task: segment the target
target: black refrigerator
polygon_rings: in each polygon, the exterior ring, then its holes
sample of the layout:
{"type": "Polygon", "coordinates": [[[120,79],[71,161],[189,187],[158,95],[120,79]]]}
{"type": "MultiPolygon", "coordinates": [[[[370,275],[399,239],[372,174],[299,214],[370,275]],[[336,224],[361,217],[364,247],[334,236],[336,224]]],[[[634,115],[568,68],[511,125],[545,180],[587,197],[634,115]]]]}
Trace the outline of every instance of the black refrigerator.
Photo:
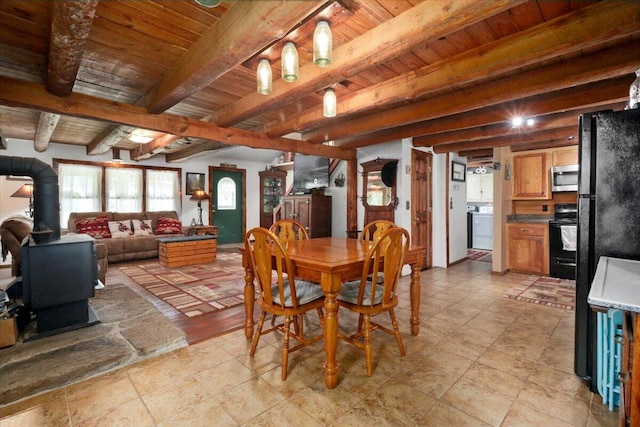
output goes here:
{"type": "Polygon", "coordinates": [[[599,258],[603,256],[640,260],[640,109],[615,112],[610,111],[586,114],[580,116],[579,155],[580,167],[578,193],[578,219],[577,252],[574,371],[588,383],[592,391],[597,391],[597,352],[596,337],[597,329],[596,316],[587,303],[587,299],[599,258]]]}

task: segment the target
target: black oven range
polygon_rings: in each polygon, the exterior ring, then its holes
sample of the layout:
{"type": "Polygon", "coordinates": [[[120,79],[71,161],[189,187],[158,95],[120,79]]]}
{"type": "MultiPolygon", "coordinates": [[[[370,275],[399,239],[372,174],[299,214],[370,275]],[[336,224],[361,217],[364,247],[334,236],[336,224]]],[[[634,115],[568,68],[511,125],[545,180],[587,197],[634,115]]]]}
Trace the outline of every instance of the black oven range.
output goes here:
{"type": "Polygon", "coordinates": [[[576,275],[577,223],[577,204],[556,204],[554,208],[554,219],[549,222],[549,243],[550,275],[552,277],[575,280],[576,275]]]}

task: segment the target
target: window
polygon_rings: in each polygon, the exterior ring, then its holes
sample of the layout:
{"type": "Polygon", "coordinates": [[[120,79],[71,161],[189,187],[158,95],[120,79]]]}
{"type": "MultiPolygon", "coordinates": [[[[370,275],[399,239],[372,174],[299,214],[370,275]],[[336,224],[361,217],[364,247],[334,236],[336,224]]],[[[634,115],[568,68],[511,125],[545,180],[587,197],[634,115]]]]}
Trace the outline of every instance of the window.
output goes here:
{"type": "Polygon", "coordinates": [[[93,212],[101,210],[101,203],[102,195],[101,191],[102,173],[103,168],[99,166],[95,166],[72,164],[60,164],[58,169],[60,202],[60,218],[62,227],[66,229],[66,223],[71,212],[93,212]]]}
{"type": "Polygon", "coordinates": [[[107,211],[120,212],[139,212],[143,210],[142,205],[142,170],[131,168],[106,168],[105,183],[107,211]]]}
{"type": "Polygon", "coordinates": [[[182,172],[181,168],[154,167],[124,164],[114,167],[114,163],[53,159],[53,166],[59,177],[60,215],[61,228],[66,228],[70,212],[99,212],[103,211],[122,212],[132,212],[174,210],[181,215],[181,194],[180,189],[182,172]]]}
{"type": "Polygon", "coordinates": [[[224,177],[218,182],[217,189],[217,198],[218,210],[236,210],[236,187],[235,183],[232,179],[228,177],[224,177]]]}
{"type": "Polygon", "coordinates": [[[146,177],[146,205],[148,211],[159,211],[174,210],[179,212],[179,199],[180,185],[178,172],[172,171],[148,170],[146,177]]]}

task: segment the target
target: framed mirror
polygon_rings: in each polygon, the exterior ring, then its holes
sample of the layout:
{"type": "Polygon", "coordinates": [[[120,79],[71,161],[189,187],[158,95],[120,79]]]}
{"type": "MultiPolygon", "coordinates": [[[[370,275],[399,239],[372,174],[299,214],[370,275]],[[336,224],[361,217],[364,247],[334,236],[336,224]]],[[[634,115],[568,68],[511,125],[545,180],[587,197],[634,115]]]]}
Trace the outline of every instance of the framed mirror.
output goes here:
{"type": "Polygon", "coordinates": [[[396,195],[396,172],[398,160],[392,159],[379,159],[362,163],[363,173],[363,187],[362,200],[365,211],[365,225],[374,220],[383,219],[394,221],[394,211],[398,202],[396,195]]]}

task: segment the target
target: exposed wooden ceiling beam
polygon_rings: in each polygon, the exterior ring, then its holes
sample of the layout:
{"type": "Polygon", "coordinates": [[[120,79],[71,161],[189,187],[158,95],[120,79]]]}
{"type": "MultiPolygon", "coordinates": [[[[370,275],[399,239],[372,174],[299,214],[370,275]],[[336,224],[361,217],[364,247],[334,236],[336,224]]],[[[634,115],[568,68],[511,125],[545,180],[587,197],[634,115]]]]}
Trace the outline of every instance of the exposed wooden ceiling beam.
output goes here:
{"type": "Polygon", "coordinates": [[[517,152],[535,150],[542,149],[546,149],[569,146],[573,146],[578,144],[578,138],[574,138],[572,139],[560,139],[552,141],[544,141],[516,144],[510,147],[512,152],[517,152]]]}
{"type": "Polygon", "coordinates": [[[216,141],[226,144],[241,145],[250,147],[300,152],[306,154],[317,154],[334,158],[349,159],[356,155],[354,150],[344,150],[338,147],[311,144],[282,138],[269,138],[266,134],[251,132],[239,129],[222,128],[208,122],[164,113],[160,114],[149,114],[144,108],[125,104],[119,104],[109,101],[75,93],[64,99],[56,97],[46,92],[43,85],[0,76],[0,104],[26,108],[33,108],[60,114],[93,119],[148,129],[180,136],[198,138],[216,141]]]}
{"type": "Polygon", "coordinates": [[[273,81],[273,93],[266,97],[255,92],[235,102],[218,112],[215,121],[219,126],[230,126],[258,114],[268,106],[270,110],[292,102],[305,95],[322,89],[339,82],[368,68],[392,58],[415,46],[441,37],[523,2],[522,0],[487,0],[480,2],[449,1],[435,4],[428,1],[421,3],[334,50],[332,64],[327,68],[319,68],[312,62],[300,68],[300,77],[296,82],[290,83],[280,80],[273,81]]]}
{"type": "Polygon", "coordinates": [[[310,142],[319,143],[330,140],[336,141],[338,145],[341,138],[354,134],[362,134],[396,126],[409,124],[485,107],[578,85],[585,84],[634,72],[640,65],[640,59],[636,53],[640,48],[640,40],[635,40],[629,43],[557,64],[549,65],[514,76],[505,78],[454,93],[439,96],[388,111],[377,113],[336,126],[322,128],[303,134],[303,139],[310,142]]]}
{"type": "Polygon", "coordinates": [[[472,150],[489,148],[507,146],[516,146],[520,144],[565,140],[577,137],[578,129],[577,125],[559,128],[548,129],[521,134],[517,136],[505,136],[469,142],[446,144],[438,145],[433,148],[434,153],[438,154],[451,152],[455,152],[463,150],[472,150]]]}
{"type": "Polygon", "coordinates": [[[51,136],[55,130],[56,127],[61,116],[59,114],[47,113],[43,112],[40,115],[34,140],[34,149],[38,152],[42,152],[46,151],[50,141],[51,136]]]}
{"type": "MultiPolygon", "coordinates": [[[[71,94],[77,75],[86,43],[99,1],[95,0],[87,0],[83,1],[56,1],[51,3],[52,9],[52,17],[48,59],[47,74],[45,84],[47,91],[57,96],[66,97],[71,94]]],[[[50,4],[43,4],[47,8],[50,4]]]]}
{"type": "Polygon", "coordinates": [[[506,103],[499,106],[491,106],[437,119],[429,120],[345,139],[339,145],[344,148],[357,148],[404,138],[412,137],[471,128],[477,126],[492,124],[511,119],[516,114],[528,117],[535,117],[540,115],[584,108],[597,107],[604,108],[612,102],[623,102],[628,99],[629,77],[620,77],[615,79],[598,82],[566,89],[506,103]]]}
{"type": "MultiPolygon", "coordinates": [[[[462,53],[446,60],[437,62],[369,87],[340,102],[337,109],[342,117],[361,112],[389,103],[401,103],[409,99],[415,100],[442,88],[444,82],[453,87],[459,87],[492,76],[498,77],[534,63],[578,51],[614,38],[625,37],[640,30],[640,2],[624,2],[622,3],[600,3],[527,30],[462,53]]],[[[271,136],[278,136],[302,129],[315,127],[325,119],[320,109],[314,108],[288,120],[275,122],[265,128],[265,132],[271,136]]]]}
{"type": "Polygon", "coordinates": [[[153,113],[163,112],[207,85],[283,37],[299,24],[325,7],[329,0],[308,2],[288,2],[285,8],[281,2],[269,1],[235,2],[216,24],[212,26],[174,66],[166,74],[150,95],[146,104],[149,111],[153,113]]]}
{"type": "Polygon", "coordinates": [[[178,141],[186,139],[178,136],[167,134],[155,139],[147,144],[142,145],[130,151],[130,159],[137,161],[142,160],[164,152],[168,146],[178,141]]]}
{"type": "Polygon", "coordinates": [[[87,155],[95,155],[104,153],[116,145],[121,140],[129,135],[134,129],[134,127],[126,126],[115,126],[111,125],[106,128],[87,145],[86,150],[87,155]]]}

